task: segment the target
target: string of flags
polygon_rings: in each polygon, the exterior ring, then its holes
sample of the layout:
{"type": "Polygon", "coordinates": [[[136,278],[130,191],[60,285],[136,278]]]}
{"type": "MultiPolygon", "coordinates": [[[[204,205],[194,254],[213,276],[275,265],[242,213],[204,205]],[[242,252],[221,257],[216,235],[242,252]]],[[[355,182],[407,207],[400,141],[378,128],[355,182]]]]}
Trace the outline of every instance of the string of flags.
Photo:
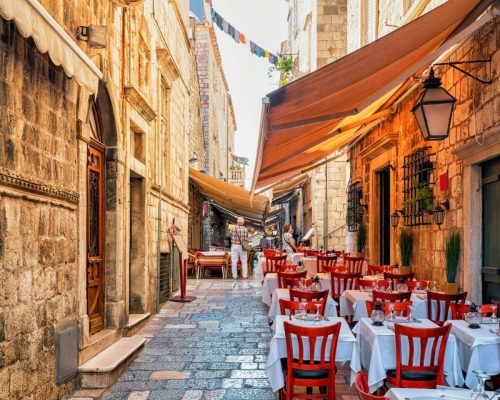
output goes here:
{"type": "Polygon", "coordinates": [[[252,54],[254,54],[259,57],[263,57],[267,59],[271,64],[276,65],[278,64],[279,57],[250,40],[244,34],[239,31],[231,24],[226,20],[212,7],[210,7],[211,13],[212,21],[215,25],[225,33],[232,37],[235,41],[237,43],[243,44],[249,48],[252,54]]]}

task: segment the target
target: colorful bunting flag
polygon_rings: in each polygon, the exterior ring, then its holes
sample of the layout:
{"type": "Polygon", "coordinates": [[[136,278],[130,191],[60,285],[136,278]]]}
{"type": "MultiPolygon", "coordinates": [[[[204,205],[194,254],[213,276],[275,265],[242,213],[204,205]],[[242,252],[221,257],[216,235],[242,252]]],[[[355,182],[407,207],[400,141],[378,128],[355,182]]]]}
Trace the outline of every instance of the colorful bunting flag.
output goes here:
{"type": "Polygon", "coordinates": [[[245,35],[240,32],[231,24],[227,21],[211,6],[211,14],[213,23],[220,29],[234,39],[236,43],[246,44],[245,45],[250,48],[251,53],[259,57],[265,57],[271,64],[277,65],[279,58],[278,56],[265,49],[262,48],[252,41],[247,39],[246,35],[245,35]]]}

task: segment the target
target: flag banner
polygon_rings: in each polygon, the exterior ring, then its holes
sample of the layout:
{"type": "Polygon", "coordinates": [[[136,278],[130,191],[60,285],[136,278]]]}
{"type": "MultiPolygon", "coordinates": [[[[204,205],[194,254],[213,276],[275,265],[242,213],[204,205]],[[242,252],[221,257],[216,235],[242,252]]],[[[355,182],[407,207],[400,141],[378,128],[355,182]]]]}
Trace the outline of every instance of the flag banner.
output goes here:
{"type": "Polygon", "coordinates": [[[212,7],[210,13],[212,21],[219,29],[233,38],[236,43],[240,43],[246,45],[249,43],[249,46],[251,53],[259,57],[263,57],[267,59],[272,65],[277,65],[279,60],[279,56],[274,54],[258,45],[249,39],[226,20],[212,7]]]}
{"type": "Polygon", "coordinates": [[[247,166],[249,162],[249,159],[245,157],[241,157],[233,154],[232,157],[233,161],[237,162],[239,164],[247,166]]]}

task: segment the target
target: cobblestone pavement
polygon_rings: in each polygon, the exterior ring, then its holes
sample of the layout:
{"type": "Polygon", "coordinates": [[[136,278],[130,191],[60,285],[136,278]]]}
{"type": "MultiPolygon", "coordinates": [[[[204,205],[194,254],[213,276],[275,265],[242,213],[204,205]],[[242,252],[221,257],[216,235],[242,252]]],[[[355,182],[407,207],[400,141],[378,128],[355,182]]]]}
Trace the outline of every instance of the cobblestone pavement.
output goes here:
{"type": "MultiPolygon", "coordinates": [[[[189,280],[188,292],[198,297],[193,303],[166,303],[158,314],[137,334],[148,339],[143,351],[109,390],[76,390],[72,399],[135,400],[230,400],[248,399],[263,400],[277,398],[270,388],[264,370],[271,334],[266,315],[267,310],[261,301],[261,283],[257,281],[189,280]]],[[[343,400],[357,400],[357,396],[345,382],[349,380],[349,369],[339,369],[337,377],[337,397],[343,400]]]]}

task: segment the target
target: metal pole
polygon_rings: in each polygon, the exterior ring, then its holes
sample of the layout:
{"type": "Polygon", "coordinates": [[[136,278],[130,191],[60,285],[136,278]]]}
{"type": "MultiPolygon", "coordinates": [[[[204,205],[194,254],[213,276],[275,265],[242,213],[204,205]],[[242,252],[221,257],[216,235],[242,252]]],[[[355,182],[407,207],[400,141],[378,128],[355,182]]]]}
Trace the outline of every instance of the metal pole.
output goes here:
{"type": "Polygon", "coordinates": [[[325,251],[328,249],[328,163],[326,163],[325,166],[325,189],[324,210],[324,232],[323,243],[323,247],[325,251]]]}

